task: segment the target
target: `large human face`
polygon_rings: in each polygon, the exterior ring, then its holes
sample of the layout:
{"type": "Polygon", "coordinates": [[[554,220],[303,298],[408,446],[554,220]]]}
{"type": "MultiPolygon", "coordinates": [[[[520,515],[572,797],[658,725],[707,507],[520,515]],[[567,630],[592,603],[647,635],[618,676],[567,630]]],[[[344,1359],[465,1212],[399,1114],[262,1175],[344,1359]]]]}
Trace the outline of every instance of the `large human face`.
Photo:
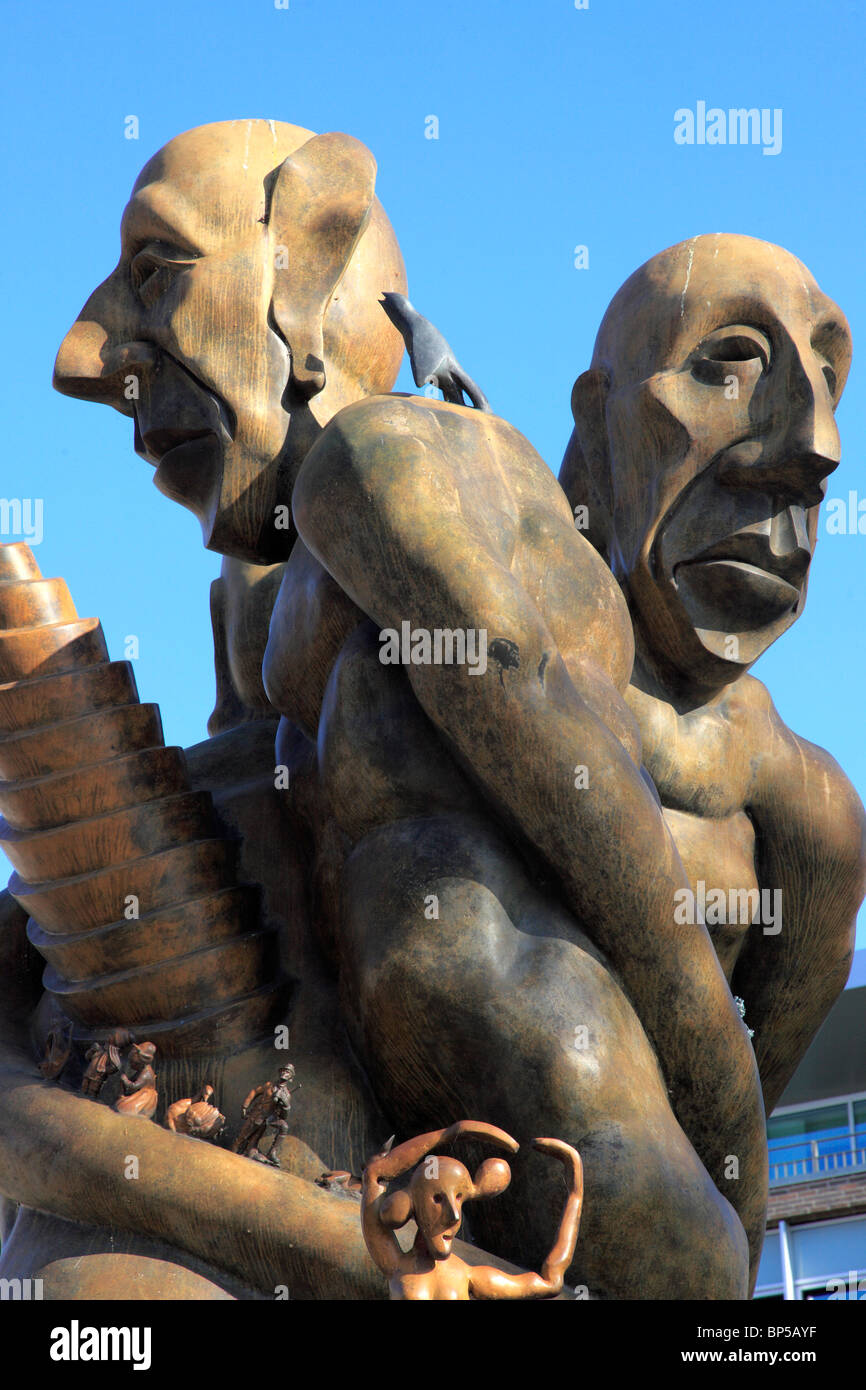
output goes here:
{"type": "Polygon", "coordinates": [[[198,128],[173,140],[144,167],[122,219],[120,260],[113,273],[91,296],[60,348],[54,383],[65,392],[109,403],[135,421],[134,447],[154,468],[158,488],[196,513],[208,547],[256,559],[261,528],[275,497],[276,474],[291,444],[292,411],[283,400],[290,369],[287,345],[267,322],[272,283],[269,229],[265,224],[264,176],[311,136],[309,131],[263,121],[236,121],[198,128]]]}
{"type": "Polygon", "coordinates": [[[378,303],[381,290],[406,290],[405,270],[393,231],[374,193],[376,161],[361,143],[337,132],[320,135],[282,123],[249,119],[200,127],[173,140],[143,169],[123,217],[121,257],[117,267],[89,300],[59,349],[54,385],[65,393],[110,404],[135,420],[135,449],[154,466],[157,486],[198,515],[208,548],[262,565],[285,559],[294,538],[287,507],[299,465],[325,422],[352,400],[392,388],[404,345],[378,303]]]}
{"type": "Polygon", "coordinates": [[[697,684],[717,686],[734,679],[792,624],[803,607],[826,477],[839,462],[840,448],[834,413],[850,365],[850,334],[843,313],[823,294],[800,262],[779,248],[744,237],[705,236],[650,261],[637,322],[619,338],[621,357],[613,370],[606,415],[613,488],[613,565],[631,601],[638,648],[656,668],[670,668],[697,684]]]}

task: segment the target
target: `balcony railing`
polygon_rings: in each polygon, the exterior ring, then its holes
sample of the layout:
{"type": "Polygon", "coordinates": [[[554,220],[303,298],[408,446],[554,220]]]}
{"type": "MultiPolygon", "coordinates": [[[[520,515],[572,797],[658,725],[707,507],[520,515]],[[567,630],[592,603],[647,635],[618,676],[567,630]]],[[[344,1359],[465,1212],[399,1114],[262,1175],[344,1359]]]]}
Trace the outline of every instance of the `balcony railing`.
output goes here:
{"type": "Polygon", "coordinates": [[[769,1181],[771,1187],[836,1176],[849,1172],[866,1171],[866,1127],[857,1125],[856,1129],[828,1137],[818,1137],[789,1143],[771,1142],[769,1157],[769,1181]]]}

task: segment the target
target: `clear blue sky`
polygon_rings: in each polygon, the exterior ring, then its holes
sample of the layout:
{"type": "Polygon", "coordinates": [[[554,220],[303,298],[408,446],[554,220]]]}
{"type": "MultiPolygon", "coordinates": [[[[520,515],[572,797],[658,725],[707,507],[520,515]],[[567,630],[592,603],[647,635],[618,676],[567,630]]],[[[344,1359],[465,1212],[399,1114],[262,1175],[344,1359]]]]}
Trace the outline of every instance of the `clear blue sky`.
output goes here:
{"type": "MultiPolygon", "coordinates": [[[[834,497],[864,484],[866,296],[864,269],[864,75],[866,8],[856,0],[766,0],[751,6],[694,5],[677,0],[590,0],[586,11],[569,0],[441,0],[435,5],[386,0],[361,6],[352,0],[217,0],[191,8],[154,0],[143,6],[84,0],[80,3],[6,7],[3,84],[6,209],[0,230],[7,359],[2,372],[7,436],[0,495],[44,498],[46,533],[38,554],[44,573],[64,575],[82,614],[99,614],[115,656],[129,633],[141,639],[137,672],[142,698],[161,703],[168,742],[191,743],[203,737],[214,694],[207,591],[219,559],[203,551],[195,518],[156,493],[149,468],[132,452],[131,423],[110,410],[61,398],[49,387],[55,349],[89,293],[117,262],[119,216],[139,168],[170,136],[206,121],[255,116],[350,132],[370,145],[379,163],[378,189],[402,243],[414,302],[440,326],[497,411],[513,421],[556,469],[570,429],[569,394],[573,378],[587,365],[597,324],[613,292],[631,271],[657,250],[701,231],[739,231],[780,243],[798,255],[850,316],[855,342],[854,368],[839,413],[845,457],[829,486],[834,497]],[[782,150],[774,157],[753,146],[676,145],[674,111],[706,106],[782,109],[782,150]],[[124,139],[124,117],[139,117],[139,140],[124,139]],[[577,244],[589,247],[589,269],[573,268],[577,244]],[[439,118],[439,140],[424,139],[427,116],[439,118]]],[[[863,735],[866,535],[829,536],[822,528],[804,617],[756,667],[790,726],[830,750],[866,796],[866,748],[863,735]]]]}

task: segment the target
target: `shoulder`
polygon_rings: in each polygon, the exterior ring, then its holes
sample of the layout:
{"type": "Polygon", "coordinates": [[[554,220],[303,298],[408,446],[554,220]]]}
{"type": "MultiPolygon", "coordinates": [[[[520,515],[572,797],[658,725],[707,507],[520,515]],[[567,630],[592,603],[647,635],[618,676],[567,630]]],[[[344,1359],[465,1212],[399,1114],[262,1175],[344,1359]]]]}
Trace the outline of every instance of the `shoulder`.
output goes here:
{"type": "Polygon", "coordinates": [[[364,398],[344,408],[326,426],[317,444],[340,446],[349,453],[376,451],[385,445],[389,433],[402,440],[417,438],[423,444],[435,447],[470,439],[477,441],[486,437],[535,454],[531,446],[515,428],[502,418],[491,413],[422,396],[395,393],[364,398]]]}
{"type": "Polygon", "coordinates": [[[790,833],[798,837],[806,852],[854,869],[866,864],[866,812],[855,788],[833,756],[827,750],[795,733],[782,720],[765,685],[753,677],[746,677],[740,694],[751,718],[750,739],[755,770],[754,808],[759,819],[772,819],[777,829],[785,822],[790,833]]]}
{"type": "Polygon", "coordinates": [[[500,503],[506,494],[519,494],[529,479],[569,510],[552,474],[528,441],[505,420],[486,412],[413,395],[373,396],[348,406],[329,422],[307,455],[298,476],[293,496],[295,517],[301,532],[328,499],[328,504],[350,501],[386,503],[390,495],[403,500],[414,491],[463,509],[468,499],[500,503]]]}
{"type": "Polygon", "coordinates": [[[441,412],[434,412],[435,402],[414,396],[385,395],[365,398],[343,409],[326,426],[307,455],[300,471],[296,491],[312,478],[361,476],[369,479],[391,457],[406,458],[407,447],[413,453],[423,453],[453,441],[460,433],[461,428],[456,415],[473,413],[457,407],[444,407],[441,412]]]}

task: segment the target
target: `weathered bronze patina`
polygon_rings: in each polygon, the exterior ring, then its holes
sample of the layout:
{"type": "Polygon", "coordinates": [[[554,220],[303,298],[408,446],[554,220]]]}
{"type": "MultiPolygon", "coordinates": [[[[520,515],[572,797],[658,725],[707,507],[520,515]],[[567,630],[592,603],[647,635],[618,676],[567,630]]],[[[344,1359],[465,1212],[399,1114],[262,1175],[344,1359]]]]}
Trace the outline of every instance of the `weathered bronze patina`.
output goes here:
{"type": "MultiPolygon", "coordinates": [[[[89,845],[97,859],[107,840],[96,825],[62,834],[57,846],[74,878],[61,880],[54,843],[25,845],[36,879],[23,911],[4,897],[4,1043],[0,1069],[0,1187],[23,1205],[3,1253],[4,1273],[27,1268],[65,1296],[161,1296],[173,1261],[172,1297],[272,1296],[278,1284],[293,1296],[385,1296],[350,1209],[313,1183],[324,1169],[359,1168],[387,1130],[341,1030],[336,989],[316,946],[308,869],[315,852],[274,775],[275,713],[264,696],[260,668],[279,563],[292,548],[291,481],[306,451],[329,417],[350,401],[392,386],[404,347],[378,305],[381,290],[407,288],[399,248],[375,193],[375,161],[359,141],[255,119],[203,127],[175,139],[142,170],[123,220],[120,262],[88,301],[58,353],[54,384],[71,395],[111,404],[134,421],[136,447],[154,468],[157,485],[197,513],[206,542],[228,556],[212,600],[218,667],[218,701],[210,741],[185,755],[162,748],[157,710],[139,706],[128,665],[108,662],[97,621],[73,618],[65,633],[42,609],[6,616],[7,627],[42,624],[2,638],[3,742],[30,751],[40,739],[27,731],[81,716],[94,728],[86,746],[61,732],[26,761],[2,766],[13,824],[25,796],[29,829],[48,833],[85,813],[114,815],[137,842],[137,869],[121,854],[82,875],[76,856],[89,845]],[[35,1082],[30,1029],[45,960],[62,998],[87,1005],[77,1030],[164,1021],[162,1033],[138,1031],[159,1044],[162,1095],[190,1096],[205,1073],[233,1118],[251,1087],[276,1068],[275,1026],[291,1021],[305,1086],[303,1112],[282,1145],[282,1176],[215,1146],[190,1146],[179,1166],[176,1135],[133,1124],[110,1112],[35,1082]],[[193,793],[183,832],[153,816],[160,795],[173,807],[193,793]],[[52,1134],[68,1157],[62,1180],[40,1161],[52,1134]],[[150,921],[123,920],[123,899],[131,893],[153,914],[150,921]],[[18,780],[52,775],[74,768],[71,779],[18,792],[18,780]],[[123,1158],[134,1147],[144,1176],[137,1185],[123,1180],[123,1158]],[[222,1235],[195,1214],[219,1200],[222,1235]],[[20,682],[54,673],[54,684],[24,689],[20,682]],[[263,1199],[260,1221],[249,1206],[263,1199]]],[[[301,745],[291,760],[292,794],[303,798],[314,781],[310,751],[301,745]]],[[[24,603],[23,592],[3,586],[10,603],[24,603]]],[[[16,577],[38,582],[36,567],[16,577]]]]}
{"type": "MultiPolygon", "coordinates": [[[[351,841],[336,950],[352,1037],[389,1112],[420,1129],[450,1104],[485,1113],[515,1133],[561,1132],[580,1145],[591,1195],[575,1276],[603,1296],[743,1296],[760,1254],[767,1183],[762,1096],[751,1043],[729,981],[745,1000],[772,1106],[846,977],[863,883],[863,813],[853,789],[829,758],[788,733],[747,667],[801,611],[823,480],[839,459],[833,411],[847,373],[850,344],[844,318],[792,256],[746,238],[704,238],[653,260],[616,297],[602,328],[594,366],[574,387],[576,430],[563,473],[568,503],[528,444],[502,421],[453,405],[408,398],[368,399],[340,413],[309,454],[294,490],[294,513],[302,540],[370,621],[330,634],[331,674],[316,720],[321,775],[334,816],[351,841]],[[488,668],[454,659],[454,635],[485,634],[488,668]],[[409,629],[402,667],[382,664],[386,638],[409,629]],[[647,1241],[640,1206],[653,1207],[657,1240],[647,1241]],[[450,660],[431,660],[438,634],[452,641],[450,660]],[[689,910],[711,886],[715,913],[689,910]],[[595,550],[574,523],[586,511],[595,550]]],[[[309,720],[284,672],[317,643],[304,628],[291,557],[273,619],[264,675],[273,702],[292,720],[309,720]]],[[[481,1240],[527,1265],[540,1260],[541,1173],[475,1219],[481,1240]]]]}
{"type": "MultiPolygon", "coordinates": [[[[58,1297],[158,1296],[186,1297],[387,1297],[387,1285],[365,1250],[356,1205],[316,1181],[356,1173],[392,1129],[403,1139],[474,1113],[518,1138],[556,1134],[582,1155],[588,1204],[565,1278],[598,1298],[745,1298],[760,1255],[766,1195],[765,1117],[845,979],[863,878],[863,808],[832,760],[785,729],[748,666],[801,612],[823,480],[839,458],[833,413],[849,365],[846,322],[795,258],[747,238],[699,238],[650,261],[615,297],[572,399],[575,427],[559,484],[526,440],[500,417],[457,404],[390,394],[403,347],[378,299],[407,292],[399,249],[374,193],[373,157],[352,138],[247,120],[204,127],[172,141],[142,172],[125,215],[121,263],[88,302],[57,356],[58,389],[121,409],[161,489],[198,515],[206,544],[227,557],[212,596],[218,693],[209,742],[180,755],[162,747],[156,710],[139,705],[125,664],[109,662],[96,621],[78,619],[62,587],[26,568],[0,585],[0,777],[18,881],[0,904],[5,1001],[0,1020],[0,1188],[23,1207],[1,1258],[5,1275],[44,1276],[58,1297]],[[76,1059],[123,1027],[159,1045],[159,1093],[189,1097],[207,1074],[228,1116],[283,1060],[273,1042],[289,1028],[305,1098],[281,1142],[281,1174],[216,1145],[195,1145],[70,1092],[76,1059]],[[126,892],[152,903],[151,930],[95,910],[126,892]],[[67,1004],[76,1027],[70,1060],[56,1044],[67,1004]],[[61,1084],[42,1081],[37,1062],[55,1054],[61,1084]],[[222,892],[232,912],[201,912],[195,904],[222,892]],[[63,721],[88,722],[84,757],[63,721]],[[709,893],[737,894],[734,923],[709,893]],[[64,1148],[67,1165],[45,1167],[46,1144],[64,1148]],[[140,1156],[140,1181],[122,1177],[128,1152],[140,1156]],[[221,1220],[203,1226],[198,1213],[217,1200],[221,1220]],[[754,1051],[734,994],[744,998],[754,1051]]],[[[563,1190],[559,1172],[537,1154],[495,1202],[474,1208],[469,1264],[542,1268],[563,1190]]]]}

